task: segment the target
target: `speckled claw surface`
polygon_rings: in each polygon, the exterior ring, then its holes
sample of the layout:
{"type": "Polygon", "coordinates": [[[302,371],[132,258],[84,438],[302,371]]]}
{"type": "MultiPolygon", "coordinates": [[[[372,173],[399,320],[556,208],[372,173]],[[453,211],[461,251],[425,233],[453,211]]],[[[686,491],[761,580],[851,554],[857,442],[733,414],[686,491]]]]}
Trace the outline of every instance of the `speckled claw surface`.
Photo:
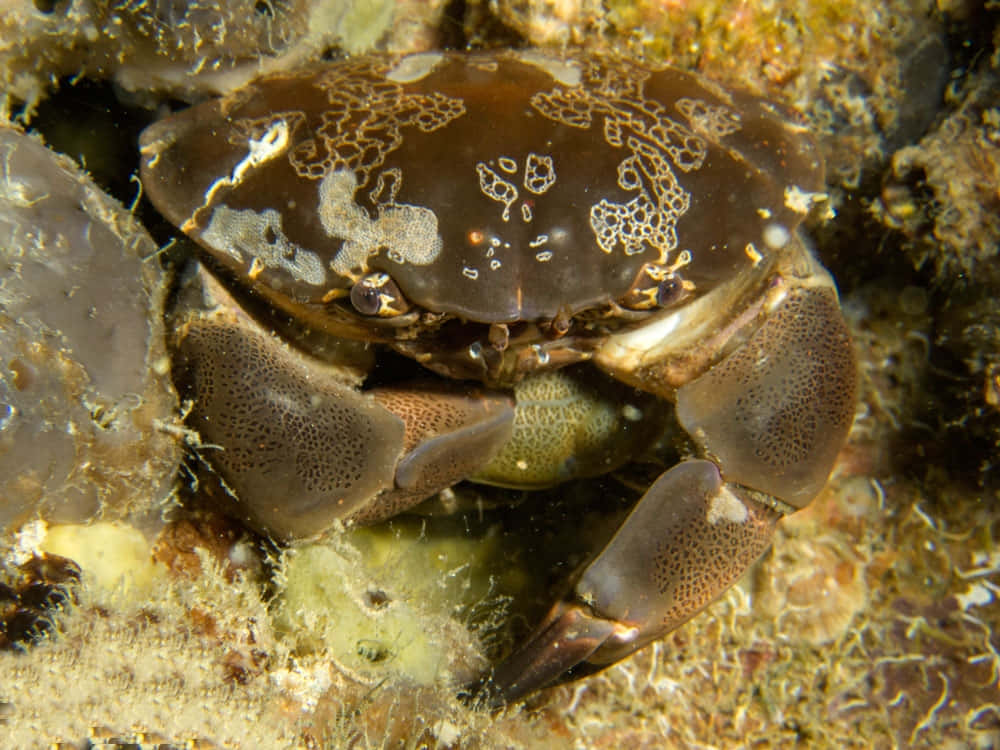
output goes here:
{"type": "Polygon", "coordinates": [[[488,689],[493,698],[511,703],[544,686],[585,676],[614,663],[685,622],[717,597],[767,548],[779,513],[751,499],[751,493],[727,486],[713,462],[690,459],[669,470],[652,485],[602,552],[583,569],[569,596],[557,604],[528,640],[493,671],[488,689]]]}
{"type": "Polygon", "coordinates": [[[372,523],[461,478],[529,490],[615,470],[657,444],[671,411],[687,436],[674,442],[685,459],[653,484],[606,548],[576,575],[573,592],[492,676],[501,701],[608,666],[690,618],[733,582],[767,546],[776,519],[805,505],[821,490],[853,418],[856,383],[854,357],[833,281],[811,253],[799,229],[812,204],[823,200],[823,166],[815,143],[789,112],[744,93],[727,91],[690,73],[609,56],[516,50],[357,57],[294,73],[265,77],[222,99],[204,103],[149,127],[141,138],[143,184],[154,205],[204,249],[203,263],[241,298],[218,313],[185,315],[176,348],[176,377],[193,405],[189,422],[216,450],[206,456],[228,485],[242,515],[270,534],[292,540],[320,533],[338,519],[372,523]],[[392,350],[423,370],[376,388],[365,382],[392,350]],[[239,312],[249,296],[263,312],[239,312]]]}
{"type": "Polygon", "coordinates": [[[212,465],[245,521],[283,539],[302,538],[318,535],[336,521],[373,523],[397,514],[471,474],[497,452],[510,438],[514,412],[510,397],[477,387],[445,388],[434,382],[411,383],[405,388],[379,388],[362,394],[351,383],[350,369],[312,357],[260,328],[221,285],[202,269],[192,283],[200,286],[210,309],[181,313],[175,333],[174,375],[182,398],[190,399],[189,424],[197,430],[212,456],[212,465]]]}

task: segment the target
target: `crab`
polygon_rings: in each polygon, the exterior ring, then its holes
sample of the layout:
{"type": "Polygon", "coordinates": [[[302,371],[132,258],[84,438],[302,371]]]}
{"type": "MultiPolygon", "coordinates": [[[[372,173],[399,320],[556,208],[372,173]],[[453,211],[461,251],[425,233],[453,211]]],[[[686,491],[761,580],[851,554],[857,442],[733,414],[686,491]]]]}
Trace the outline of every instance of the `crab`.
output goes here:
{"type": "Polygon", "coordinates": [[[766,550],[778,519],[807,505],[823,486],[852,423],[856,394],[855,359],[833,281],[808,248],[799,226],[824,187],[822,160],[806,129],[777,106],[686,73],[609,56],[525,51],[358,56],[297,72],[267,76],[221,99],[204,102],[151,125],[141,136],[141,181],[154,206],[204,250],[174,319],[174,371],[180,394],[191,402],[188,423],[213,450],[208,455],[235,513],[265,533],[290,542],[322,534],[337,524],[381,522],[464,479],[529,489],[611,471],[656,439],[668,410],[687,434],[683,458],[653,482],[607,544],[572,576],[564,595],[523,643],[482,681],[498,704],[603,669],[684,623],[718,597],[766,550]],[[419,374],[386,384],[366,385],[370,371],[392,350],[414,361],[419,374]],[[604,410],[597,426],[575,424],[594,401],[604,410]],[[539,403],[549,406],[545,418],[531,417],[539,403]]]}

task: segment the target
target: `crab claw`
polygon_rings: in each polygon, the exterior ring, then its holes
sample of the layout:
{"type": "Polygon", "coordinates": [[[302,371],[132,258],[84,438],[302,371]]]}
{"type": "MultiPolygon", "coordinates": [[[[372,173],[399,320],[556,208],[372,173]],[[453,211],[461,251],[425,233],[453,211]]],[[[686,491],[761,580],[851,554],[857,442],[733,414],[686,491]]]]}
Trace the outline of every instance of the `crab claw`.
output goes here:
{"type": "Polygon", "coordinates": [[[635,638],[637,630],[603,618],[582,602],[560,601],[555,605],[541,624],[521,647],[493,670],[483,685],[489,706],[496,707],[516,701],[550,683],[582,677],[596,669],[588,669],[587,660],[596,652],[611,642],[626,644],[635,638]]]}
{"type": "Polygon", "coordinates": [[[511,702],[543,686],[581,677],[610,665],[687,621],[722,593],[767,549],[778,518],[808,504],[824,484],[853,419],[857,373],[849,335],[828,278],[818,274],[810,284],[774,284],[759,325],[717,364],[676,390],[677,418],[707,459],[688,459],[663,474],[649,489],[608,544],[580,573],[570,596],[558,604],[525,645],[495,669],[486,688],[494,702],[511,702]]]}
{"type": "Polygon", "coordinates": [[[405,388],[383,387],[361,392],[345,375],[345,368],[311,356],[287,344],[258,323],[203,269],[190,282],[205,298],[205,308],[184,312],[175,327],[173,376],[181,394],[189,403],[188,423],[198,434],[221,491],[212,496],[218,507],[277,539],[290,540],[317,537],[338,523],[374,523],[397,514],[476,471],[500,450],[511,434],[515,408],[509,396],[479,388],[414,381],[405,388]]]}
{"type": "Polygon", "coordinates": [[[493,670],[482,686],[492,706],[513,702],[542,687],[578,678],[607,667],[685,622],[711,602],[767,549],[779,514],[762,494],[725,484],[714,462],[696,459],[682,462],[662,475],[649,489],[605,548],[580,574],[570,594],[554,608],[523,645],[493,670]]]}

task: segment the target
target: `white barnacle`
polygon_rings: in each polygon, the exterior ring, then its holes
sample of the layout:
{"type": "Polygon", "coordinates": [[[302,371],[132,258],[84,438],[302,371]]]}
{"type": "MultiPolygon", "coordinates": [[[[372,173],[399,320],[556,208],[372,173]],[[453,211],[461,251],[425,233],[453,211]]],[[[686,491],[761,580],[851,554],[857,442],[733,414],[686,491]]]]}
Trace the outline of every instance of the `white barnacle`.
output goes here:
{"type": "Polygon", "coordinates": [[[710,499],[706,519],[710,525],[717,525],[724,522],[731,523],[745,523],[748,518],[748,510],[742,501],[726,487],[721,487],[717,494],[710,499]]]}
{"type": "Polygon", "coordinates": [[[765,243],[770,249],[777,250],[783,248],[791,240],[791,235],[787,227],[782,224],[775,222],[770,222],[764,226],[762,234],[765,243]]]}
{"type": "Polygon", "coordinates": [[[479,273],[477,269],[468,266],[464,266],[462,270],[462,275],[467,278],[471,280],[478,280],[479,273]]]}

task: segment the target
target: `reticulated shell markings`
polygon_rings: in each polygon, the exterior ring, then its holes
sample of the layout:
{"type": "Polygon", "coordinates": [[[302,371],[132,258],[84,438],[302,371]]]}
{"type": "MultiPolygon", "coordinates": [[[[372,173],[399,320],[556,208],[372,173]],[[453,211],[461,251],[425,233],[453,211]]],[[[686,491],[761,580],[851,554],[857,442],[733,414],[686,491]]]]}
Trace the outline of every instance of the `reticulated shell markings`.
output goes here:
{"type": "Polygon", "coordinates": [[[142,136],[144,186],[157,207],[232,272],[268,289],[272,299],[288,309],[339,300],[361,274],[374,270],[388,271],[412,304],[482,322],[547,319],[621,299],[645,262],[666,264],[701,291],[761,263],[767,267],[801,219],[810,195],[822,187],[822,167],[813,143],[774,106],[744,94],[730,93],[689,73],[601,56],[551,56],[530,50],[493,53],[428,53],[401,58],[378,56],[357,57],[298,73],[264,78],[222,100],[202,104],[150,127],[142,136]]]}

